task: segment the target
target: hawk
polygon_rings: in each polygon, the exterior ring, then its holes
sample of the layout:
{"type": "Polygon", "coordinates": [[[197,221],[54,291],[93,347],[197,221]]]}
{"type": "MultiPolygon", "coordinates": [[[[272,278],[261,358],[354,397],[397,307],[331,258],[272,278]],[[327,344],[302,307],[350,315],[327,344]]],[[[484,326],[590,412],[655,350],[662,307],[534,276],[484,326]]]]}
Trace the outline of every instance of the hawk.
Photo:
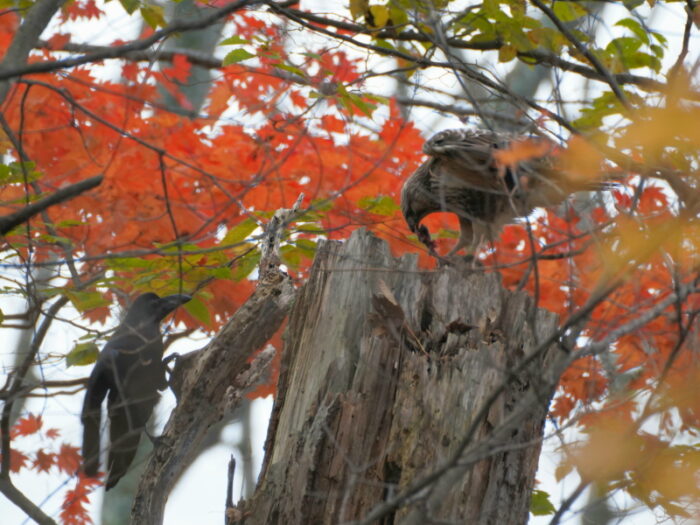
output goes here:
{"type": "Polygon", "coordinates": [[[540,138],[516,136],[484,130],[450,129],[435,134],[423,145],[423,152],[430,157],[404,183],[401,196],[401,208],[408,226],[434,255],[434,243],[427,228],[419,222],[430,213],[442,211],[458,214],[461,235],[447,256],[453,255],[463,248],[472,259],[484,241],[494,239],[503,225],[530,214],[535,208],[553,206],[561,203],[573,192],[609,189],[604,183],[569,179],[555,167],[554,154],[557,147],[553,142],[540,138]],[[518,162],[508,160],[518,158],[525,159],[518,162]]]}

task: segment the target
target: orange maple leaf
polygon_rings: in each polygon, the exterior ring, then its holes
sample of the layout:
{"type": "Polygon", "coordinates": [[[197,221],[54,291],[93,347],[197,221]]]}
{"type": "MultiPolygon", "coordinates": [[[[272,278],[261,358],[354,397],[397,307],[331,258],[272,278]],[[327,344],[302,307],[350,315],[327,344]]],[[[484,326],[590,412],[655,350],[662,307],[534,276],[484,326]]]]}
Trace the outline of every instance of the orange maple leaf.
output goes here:
{"type": "Polygon", "coordinates": [[[527,139],[512,141],[508,147],[494,151],[493,155],[497,165],[507,167],[517,166],[521,162],[536,158],[542,157],[553,152],[554,146],[552,143],[544,140],[532,138],[527,139]]]}

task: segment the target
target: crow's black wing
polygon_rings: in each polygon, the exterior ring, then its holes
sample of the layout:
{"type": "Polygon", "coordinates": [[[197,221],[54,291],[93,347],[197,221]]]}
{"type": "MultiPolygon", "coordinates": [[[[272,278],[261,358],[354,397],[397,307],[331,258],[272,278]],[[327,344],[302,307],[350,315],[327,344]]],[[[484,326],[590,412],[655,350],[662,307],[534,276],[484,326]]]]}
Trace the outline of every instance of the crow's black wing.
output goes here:
{"type": "Polygon", "coordinates": [[[124,401],[121,395],[116,390],[114,396],[110,395],[109,404],[110,436],[110,442],[108,460],[108,476],[105,486],[107,490],[114,486],[126,473],[133,460],[137,450],[141,435],[159,397],[158,392],[154,389],[139,389],[140,392],[128,392],[127,397],[128,401],[124,401]],[[140,395],[140,399],[135,398],[140,395]]]}
{"type": "Polygon", "coordinates": [[[108,458],[108,477],[105,485],[107,490],[114,486],[127,471],[136,453],[141,435],[145,429],[148,420],[160,396],[157,390],[165,385],[165,367],[158,355],[162,356],[162,343],[159,339],[145,343],[142,339],[136,340],[128,338],[130,344],[125,345],[125,338],[120,338],[114,347],[118,352],[118,356],[115,360],[115,369],[117,373],[115,389],[111,391],[108,401],[110,428],[110,442],[108,458]],[[139,352],[133,352],[136,347],[139,352]]]}
{"type": "Polygon", "coordinates": [[[113,385],[112,375],[104,361],[98,360],[89,378],[81,416],[83,427],[83,445],[82,452],[84,473],[89,476],[96,476],[99,469],[100,443],[101,409],[102,402],[113,385]]]}

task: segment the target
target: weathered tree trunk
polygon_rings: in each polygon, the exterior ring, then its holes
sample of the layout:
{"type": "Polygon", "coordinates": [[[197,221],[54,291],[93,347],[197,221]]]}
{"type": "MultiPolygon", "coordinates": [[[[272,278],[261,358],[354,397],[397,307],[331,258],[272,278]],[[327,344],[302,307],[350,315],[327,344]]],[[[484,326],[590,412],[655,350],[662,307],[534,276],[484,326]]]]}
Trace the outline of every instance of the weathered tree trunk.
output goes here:
{"type": "Polygon", "coordinates": [[[290,314],[279,386],[266,445],[266,454],[256,494],[230,516],[246,524],[316,524],[355,521],[367,523],[430,523],[433,519],[462,523],[522,524],[527,521],[530,495],[539,455],[543,424],[555,379],[541,379],[556,350],[539,342],[550,340],[558,322],[552,313],[534,310],[529,296],[504,290],[496,274],[448,269],[432,272],[418,271],[414,255],[394,259],[384,242],[363,231],[357,231],[346,244],[326,243],[319,250],[309,279],[298,296],[290,314]]]}

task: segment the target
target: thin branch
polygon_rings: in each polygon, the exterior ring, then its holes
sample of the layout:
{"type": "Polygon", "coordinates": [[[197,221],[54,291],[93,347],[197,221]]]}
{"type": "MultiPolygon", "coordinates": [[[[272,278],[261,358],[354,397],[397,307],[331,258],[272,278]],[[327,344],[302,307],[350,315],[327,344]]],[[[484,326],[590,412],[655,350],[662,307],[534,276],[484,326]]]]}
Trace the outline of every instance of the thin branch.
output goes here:
{"type": "Polygon", "coordinates": [[[574,46],[593,66],[598,73],[603,77],[621,103],[628,109],[631,109],[626,96],[618,84],[616,79],[602,63],[595,54],[592,53],[571,31],[556,15],[552,9],[547,6],[540,0],[532,0],[532,3],[538,7],[553,23],[559,30],[574,46]]]}
{"type": "MultiPolygon", "coordinates": [[[[381,31],[371,30],[364,26],[321,16],[289,7],[284,12],[316,24],[333,27],[358,34],[372,35],[376,38],[401,41],[406,41],[423,43],[432,42],[430,35],[413,31],[396,32],[395,28],[391,27],[381,31]]],[[[518,57],[530,59],[528,63],[534,60],[538,63],[548,64],[566,71],[572,71],[592,80],[607,82],[606,76],[595,70],[582,64],[568,61],[553,53],[537,49],[528,51],[518,52],[518,57]]],[[[648,77],[626,73],[621,73],[612,75],[616,82],[623,84],[633,84],[645,89],[662,91],[667,87],[663,83],[648,77]]],[[[459,38],[446,38],[446,42],[451,48],[487,51],[500,49],[505,43],[499,39],[481,42],[473,42],[459,38]]],[[[695,94],[700,100],[700,93],[695,94]]]]}
{"type": "MultiPolygon", "coordinates": [[[[101,51],[82,56],[53,61],[40,62],[21,67],[0,68],[0,80],[15,78],[28,74],[45,73],[89,63],[93,63],[112,58],[121,58],[133,51],[138,51],[146,49],[159,42],[170,35],[205,28],[225,17],[244,8],[258,4],[259,0],[238,0],[212,12],[208,15],[199,18],[185,19],[179,19],[168,26],[153,33],[148,37],[130,42],[119,47],[105,48],[101,51]]],[[[45,1],[57,2],[57,0],[47,0],[45,1]]]]}
{"type": "Polygon", "coordinates": [[[549,525],[558,525],[563,515],[580,496],[588,485],[589,485],[589,481],[582,481],[573,492],[567,498],[561,505],[552,518],[549,525]]]}
{"type": "Polygon", "coordinates": [[[684,61],[687,56],[689,49],[689,44],[690,34],[692,29],[694,12],[695,7],[692,0],[687,0],[686,10],[687,14],[684,30],[681,50],[676,60],[670,69],[668,75],[669,80],[672,82],[675,80],[681,69],[684,61]]]}
{"type": "Polygon", "coordinates": [[[0,476],[0,492],[23,511],[33,520],[40,525],[56,525],[55,521],[47,515],[18,489],[13,485],[10,479],[0,476]]]}
{"type": "MultiPolygon", "coordinates": [[[[162,61],[171,62],[176,55],[185,56],[191,64],[210,69],[222,68],[222,61],[210,55],[195,50],[176,48],[177,49],[152,51],[148,50],[130,51],[124,55],[116,58],[137,61],[162,61]]],[[[605,82],[605,78],[595,70],[582,64],[572,62],[550,52],[537,49],[518,53],[518,57],[526,59],[528,64],[534,62],[560,68],[564,71],[572,71],[588,79],[605,82]]],[[[668,87],[664,83],[648,77],[627,73],[618,73],[613,75],[618,84],[631,84],[648,91],[665,91],[668,87]]],[[[59,48],[52,47],[48,41],[40,40],[36,48],[56,51],[98,53],[114,49],[113,47],[68,42],[59,48]]],[[[499,41],[474,45],[461,39],[447,38],[450,47],[461,49],[497,50],[504,44],[499,41]]],[[[350,25],[357,34],[363,34],[362,26],[337,22],[333,20],[290,9],[290,13],[302,13],[299,18],[311,20],[321,19],[325,25],[337,26],[350,25]]],[[[306,79],[282,70],[264,73],[303,84],[309,83],[306,79]]],[[[423,43],[431,41],[427,36],[412,32],[400,34],[395,40],[410,40],[423,43]]],[[[693,100],[700,100],[700,93],[692,91],[684,94],[693,100]]]]}
{"type": "Polygon", "coordinates": [[[35,215],[40,213],[49,207],[71,199],[99,185],[103,181],[103,176],[99,175],[84,180],[58,190],[52,194],[26,206],[20,210],[11,214],[0,217],[0,235],[4,235],[16,227],[24,223],[35,215]]]}

